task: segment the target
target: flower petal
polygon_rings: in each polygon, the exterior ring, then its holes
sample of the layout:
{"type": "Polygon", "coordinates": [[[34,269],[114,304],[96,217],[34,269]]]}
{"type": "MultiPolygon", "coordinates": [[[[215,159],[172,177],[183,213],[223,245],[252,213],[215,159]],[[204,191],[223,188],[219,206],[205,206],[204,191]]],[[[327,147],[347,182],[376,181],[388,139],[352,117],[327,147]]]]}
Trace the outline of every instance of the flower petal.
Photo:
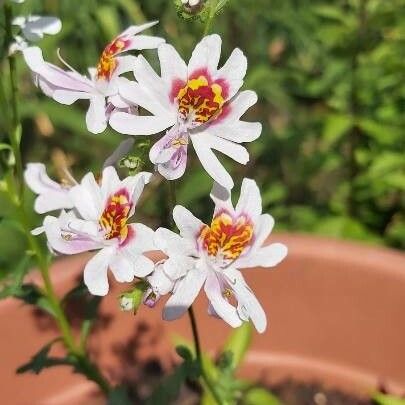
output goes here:
{"type": "Polygon", "coordinates": [[[288,250],[286,246],[280,243],[274,243],[267,246],[262,247],[242,258],[237,262],[237,266],[241,268],[262,267],[273,267],[277,265],[287,256],[288,250]]]}
{"type": "Polygon", "coordinates": [[[209,147],[207,147],[202,138],[198,135],[192,135],[191,138],[194,148],[199,159],[202,165],[206,171],[213,179],[224,187],[230,189],[232,189],[234,185],[233,179],[229,174],[209,147]]]}
{"type": "Polygon", "coordinates": [[[216,72],[220,57],[221,51],[221,45],[222,41],[220,36],[216,34],[212,34],[204,37],[196,46],[193,52],[188,65],[188,75],[189,77],[197,70],[206,68],[211,75],[212,75],[216,72]]]}
{"type": "Polygon", "coordinates": [[[223,271],[226,277],[227,277],[231,287],[235,294],[236,298],[238,301],[238,313],[241,318],[250,318],[259,333],[263,333],[267,326],[267,321],[265,312],[257,299],[246,283],[241,273],[235,269],[229,268],[223,271]]]}
{"type": "Polygon", "coordinates": [[[60,184],[59,184],[50,178],[47,173],[45,164],[40,163],[28,163],[25,171],[24,172],[24,178],[29,188],[37,194],[48,192],[52,190],[55,191],[59,191],[61,188],[60,184]]]}
{"type": "Polygon", "coordinates": [[[108,293],[109,287],[107,273],[108,266],[111,259],[115,251],[113,247],[108,247],[101,250],[92,258],[89,261],[86,265],[84,271],[84,282],[91,294],[99,296],[104,296],[108,293]]]}
{"type": "Polygon", "coordinates": [[[192,304],[196,298],[206,278],[206,271],[201,268],[194,268],[187,273],[186,276],[177,283],[173,294],[169,299],[166,304],[163,311],[163,319],[168,321],[180,318],[192,304]]]}
{"type": "Polygon", "coordinates": [[[223,293],[217,276],[214,271],[209,271],[207,277],[204,288],[207,296],[216,314],[231,326],[235,328],[240,326],[242,323],[242,321],[238,315],[237,309],[232,305],[223,297],[223,293]]]}
{"type": "Polygon", "coordinates": [[[189,239],[184,238],[172,231],[168,229],[160,227],[156,230],[154,236],[154,242],[155,246],[161,250],[169,256],[174,255],[181,255],[188,256],[196,254],[196,247],[194,242],[189,239]]]}
{"type": "Polygon", "coordinates": [[[90,103],[89,108],[86,115],[86,122],[87,128],[91,133],[97,134],[102,132],[106,129],[107,125],[106,108],[106,101],[104,96],[100,95],[93,95],[90,99],[90,103]]]}
{"type": "Polygon", "coordinates": [[[133,281],[134,277],[134,266],[132,262],[124,255],[118,249],[116,254],[111,260],[109,266],[115,278],[119,282],[129,282],[133,281]]]}
{"type": "Polygon", "coordinates": [[[189,210],[184,207],[180,205],[176,205],[173,210],[173,218],[179,230],[182,237],[190,240],[195,241],[199,234],[201,230],[205,225],[204,223],[192,214],[189,210]]]}
{"type": "Polygon", "coordinates": [[[160,62],[161,74],[162,79],[164,80],[170,91],[173,84],[177,79],[183,82],[187,82],[187,65],[173,46],[168,44],[164,44],[158,47],[158,54],[160,62]]]}
{"type": "Polygon", "coordinates": [[[240,49],[235,48],[228,59],[221,69],[218,70],[214,78],[216,79],[224,79],[229,86],[229,90],[228,99],[231,99],[237,92],[243,84],[243,78],[245,77],[247,68],[247,58],[240,49]]]}
{"type": "Polygon", "coordinates": [[[175,283],[171,280],[167,276],[163,270],[162,264],[158,264],[155,268],[152,274],[148,277],[148,281],[151,286],[154,293],[158,296],[167,294],[172,291],[175,283]]]}
{"type": "Polygon", "coordinates": [[[139,223],[127,225],[132,228],[133,236],[129,241],[120,247],[120,251],[126,255],[130,258],[134,258],[145,252],[156,250],[156,247],[154,243],[154,231],[150,228],[143,224],[139,223]]]}
{"type": "Polygon", "coordinates": [[[210,196],[213,201],[215,205],[214,216],[215,216],[217,212],[225,209],[230,212],[234,211],[233,205],[232,203],[230,190],[223,187],[219,183],[214,182],[210,195],[210,196]]]}
{"type": "Polygon", "coordinates": [[[109,122],[110,126],[119,133],[130,135],[151,135],[162,131],[175,123],[175,118],[172,116],[137,116],[123,112],[116,112],[111,115],[109,122]]]}
{"type": "Polygon", "coordinates": [[[135,35],[130,41],[130,43],[128,47],[126,47],[126,50],[135,50],[154,49],[158,48],[158,46],[164,43],[165,39],[159,37],[147,35],[135,35]]]}
{"type": "Polygon", "coordinates": [[[247,214],[254,223],[262,213],[262,201],[259,188],[254,180],[246,178],[244,178],[242,182],[241,190],[239,199],[235,209],[237,215],[243,214],[247,214]]]}

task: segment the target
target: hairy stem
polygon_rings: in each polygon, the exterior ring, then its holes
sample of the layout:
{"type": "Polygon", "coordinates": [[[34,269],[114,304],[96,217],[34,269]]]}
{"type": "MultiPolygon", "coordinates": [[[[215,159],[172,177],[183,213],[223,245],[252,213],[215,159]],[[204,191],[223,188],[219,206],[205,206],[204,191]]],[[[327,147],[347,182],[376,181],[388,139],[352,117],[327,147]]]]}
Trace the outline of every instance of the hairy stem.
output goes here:
{"type": "MultiPolygon", "coordinates": [[[[31,233],[31,228],[25,208],[23,198],[23,167],[20,146],[21,134],[22,130],[18,105],[18,91],[16,73],[17,75],[15,55],[9,55],[8,59],[10,83],[10,102],[11,106],[8,127],[9,138],[15,159],[15,172],[12,181],[8,182],[8,187],[12,200],[16,207],[18,219],[26,235],[30,249],[34,255],[42,277],[44,285],[43,292],[49,302],[57,324],[61,334],[64,345],[69,355],[73,356],[76,360],[81,372],[89,379],[97,383],[104,393],[108,393],[110,388],[108,383],[101,374],[96,365],[89,360],[85,352],[80,346],[76,344],[71,327],[65,314],[60,301],[55,292],[49,274],[49,263],[46,255],[42,250],[37,240],[31,233]]],[[[13,18],[12,7],[9,3],[4,3],[4,10],[6,34],[5,42],[7,50],[13,39],[12,32],[12,22],[13,18]]],[[[4,109],[8,105],[3,105],[4,109]]]]}
{"type": "Polygon", "coordinates": [[[209,13],[206,22],[203,35],[204,36],[208,35],[208,32],[209,34],[212,23],[212,22],[215,16],[217,4],[218,0],[207,0],[207,5],[205,6],[209,8],[209,13]]]}

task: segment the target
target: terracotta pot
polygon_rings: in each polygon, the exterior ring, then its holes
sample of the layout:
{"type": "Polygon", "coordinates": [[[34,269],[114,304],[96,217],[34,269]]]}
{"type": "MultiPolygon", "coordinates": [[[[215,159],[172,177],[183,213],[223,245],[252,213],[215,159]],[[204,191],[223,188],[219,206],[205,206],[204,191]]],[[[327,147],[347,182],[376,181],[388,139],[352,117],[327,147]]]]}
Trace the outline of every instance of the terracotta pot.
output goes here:
{"type": "MultiPolygon", "coordinates": [[[[242,373],[250,377],[272,382],[288,377],[300,380],[317,380],[334,387],[359,395],[365,395],[382,383],[394,392],[405,392],[405,318],[403,314],[405,306],[405,254],[394,250],[308,236],[279,234],[272,238],[289,246],[289,257],[275,271],[263,269],[245,270],[245,275],[264,306],[271,323],[264,335],[256,334],[242,373]]],[[[96,385],[72,373],[68,367],[58,367],[47,370],[37,376],[32,374],[15,375],[15,369],[58,334],[56,329],[46,316],[10,298],[0,304],[0,320],[2,327],[0,338],[0,373],[2,404],[86,404],[99,403],[96,385]]],[[[102,303],[102,319],[90,342],[92,354],[112,381],[117,382],[124,377],[136,380],[141,366],[152,359],[158,359],[165,368],[170,368],[175,357],[171,348],[170,336],[174,333],[190,338],[191,334],[187,317],[175,322],[162,322],[160,307],[154,310],[144,307],[136,316],[118,311],[116,297],[126,286],[113,283],[113,291],[102,303]]],[[[221,321],[207,316],[205,297],[201,294],[195,306],[203,347],[215,352],[231,329],[221,321]]],[[[68,291],[81,274],[87,255],[60,259],[52,268],[52,277],[59,294],[68,291]]],[[[61,347],[53,351],[61,353],[61,347]]]]}

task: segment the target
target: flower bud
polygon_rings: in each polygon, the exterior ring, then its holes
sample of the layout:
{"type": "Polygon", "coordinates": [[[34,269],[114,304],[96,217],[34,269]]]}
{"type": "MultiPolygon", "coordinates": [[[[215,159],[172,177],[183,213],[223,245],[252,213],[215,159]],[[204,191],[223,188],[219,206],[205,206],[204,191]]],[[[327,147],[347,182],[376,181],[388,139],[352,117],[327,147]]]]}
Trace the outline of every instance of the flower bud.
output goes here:
{"type": "Polygon", "coordinates": [[[144,294],[148,287],[148,282],[142,280],[135,284],[133,289],[124,293],[120,295],[119,300],[120,307],[122,311],[133,311],[135,315],[139,307],[142,303],[144,294]]]}

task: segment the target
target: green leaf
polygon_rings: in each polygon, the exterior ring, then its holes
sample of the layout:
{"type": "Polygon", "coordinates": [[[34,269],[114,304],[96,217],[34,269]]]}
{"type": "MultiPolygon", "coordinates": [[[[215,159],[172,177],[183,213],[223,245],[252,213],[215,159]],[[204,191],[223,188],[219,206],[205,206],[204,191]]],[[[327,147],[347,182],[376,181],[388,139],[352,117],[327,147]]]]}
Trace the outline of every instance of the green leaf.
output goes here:
{"type": "Polygon", "coordinates": [[[51,315],[55,317],[55,314],[52,306],[48,298],[44,296],[38,287],[33,284],[23,284],[13,297],[19,299],[28,304],[36,306],[42,309],[47,312],[51,315]]]}
{"type": "Polygon", "coordinates": [[[378,393],[373,396],[373,400],[378,404],[381,405],[405,405],[405,399],[391,395],[390,395],[378,393]]]}
{"type": "Polygon", "coordinates": [[[328,148],[339,140],[352,128],[353,124],[353,120],[350,115],[342,114],[331,114],[326,117],[323,131],[323,135],[324,147],[328,148]]]}
{"type": "Polygon", "coordinates": [[[273,394],[266,389],[258,387],[256,388],[249,389],[245,395],[243,403],[245,405],[282,405],[278,398],[273,394]]]}
{"type": "Polygon", "coordinates": [[[237,328],[232,332],[223,348],[222,353],[233,353],[230,360],[229,367],[234,370],[239,366],[243,359],[250,345],[252,337],[252,326],[250,322],[245,322],[238,328],[237,328]]]}
{"type": "Polygon", "coordinates": [[[53,344],[62,338],[56,338],[47,344],[37,353],[33,356],[29,362],[19,367],[16,371],[19,374],[27,372],[32,372],[38,374],[45,368],[47,368],[59,365],[71,365],[71,361],[67,358],[63,358],[51,357],[48,356],[50,350],[53,344]]]}
{"type": "Polygon", "coordinates": [[[193,357],[193,355],[188,347],[187,347],[183,345],[178,345],[180,346],[176,346],[175,351],[176,349],[176,353],[186,361],[191,361],[193,357]]]}

